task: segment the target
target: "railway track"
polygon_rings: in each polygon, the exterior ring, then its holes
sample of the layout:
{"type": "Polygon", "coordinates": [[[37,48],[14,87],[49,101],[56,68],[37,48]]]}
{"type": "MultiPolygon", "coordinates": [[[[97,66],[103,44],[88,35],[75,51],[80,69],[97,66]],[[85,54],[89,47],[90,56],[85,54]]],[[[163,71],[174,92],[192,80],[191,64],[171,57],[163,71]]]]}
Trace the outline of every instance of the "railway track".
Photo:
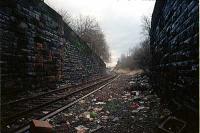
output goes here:
{"type": "Polygon", "coordinates": [[[104,78],[99,79],[98,81],[94,81],[87,84],[77,86],[68,88],[62,88],[58,89],[35,96],[28,98],[23,99],[14,101],[0,106],[4,107],[3,108],[3,111],[1,121],[2,125],[2,132],[23,132],[27,130],[28,125],[32,119],[37,119],[44,120],[48,117],[52,115],[53,112],[54,116],[59,109],[59,112],[62,108],[76,101],[81,97],[83,97],[89,94],[97,89],[102,86],[109,83],[109,81],[110,81],[117,77],[116,74],[115,76],[111,76],[104,78]]]}
{"type": "Polygon", "coordinates": [[[37,97],[39,97],[45,95],[49,93],[51,93],[61,90],[71,88],[73,88],[84,85],[100,80],[106,77],[107,76],[101,76],[103,77],[96,78],[93,80],[89,80],[91,81],[84,82],[80,84],[74,85],[69,85],[71,86],[67,85],[63,85],[56,89],[52,90],[53,89],[49,90],[48,89],[44,90],[41,90],[37,92],[34,92],[38,94],[37,95],[26,97],[16,99],[18,100],[14,100],[4,103],[0,103],[0,106],[4,108],[4,107],[15,104],[21,102],[36,98],[37,97]]]}

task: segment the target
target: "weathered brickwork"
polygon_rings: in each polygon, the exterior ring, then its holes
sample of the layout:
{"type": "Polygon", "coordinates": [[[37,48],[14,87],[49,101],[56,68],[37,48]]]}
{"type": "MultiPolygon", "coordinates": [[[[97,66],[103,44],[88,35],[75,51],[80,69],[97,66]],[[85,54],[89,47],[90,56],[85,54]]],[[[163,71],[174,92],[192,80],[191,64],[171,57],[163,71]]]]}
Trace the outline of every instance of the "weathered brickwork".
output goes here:
{"type": "Polygon", "coordinates": [[[0,31],[1,73],[1,92],[4,93],[12,91],[16,91],[23,90],[41,88],[54,88],[61,84],[73,84],[82,82],[84,80],[88,80],[104,73],[105,65],[103,61],[79,38],[63,21],[61,16],[47,5],[40,0],[12,0],[1,3],[3,5],[0,10],[0,31]]]}
{"type": "Polygon", "coordinates": [[[151,69],[152,73],[152,79],[157,92],[168,100],[178,101],[182,105],[197,113],[198,111],[198,96],[199,86],[198,88],[199,80],[199,44],[199,19],[198,21],[199,13],[199,4],[197,0],[157,0],[155,6],[154,11],[152,17],[152,26],[150,34],[150,38],[151,42],[150,44],[152,57],[152,65],[151,69]]]}

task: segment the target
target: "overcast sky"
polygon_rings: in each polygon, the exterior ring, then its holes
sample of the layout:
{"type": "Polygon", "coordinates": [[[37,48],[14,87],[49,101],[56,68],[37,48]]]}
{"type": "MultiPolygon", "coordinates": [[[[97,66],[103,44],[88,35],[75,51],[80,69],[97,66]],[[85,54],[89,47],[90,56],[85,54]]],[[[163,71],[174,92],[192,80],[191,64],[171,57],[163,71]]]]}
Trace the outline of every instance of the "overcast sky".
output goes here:
{"type": "Polygon", "coordinates": [[[155,1],[156,0],[45,0],[46,3],[50,6],[59,10],[59,9],[63,9],[69,12],[72,16],[73,17],[78,17],[80,14],[88,16],[87,15],[95,17],[98,21],[101,27],[105,34],[106,40],[110,48],[111,56],[111,63],[107,64],[110,66],[114,66],[117,62],[117,61],[121,54],[123,54],[127,53],[128,49],[133,47],[137,45],[142,38],[141,31],[142,30],[141,26],[141,22],[142,16],[151,16],[154,7],[155,1]]]}

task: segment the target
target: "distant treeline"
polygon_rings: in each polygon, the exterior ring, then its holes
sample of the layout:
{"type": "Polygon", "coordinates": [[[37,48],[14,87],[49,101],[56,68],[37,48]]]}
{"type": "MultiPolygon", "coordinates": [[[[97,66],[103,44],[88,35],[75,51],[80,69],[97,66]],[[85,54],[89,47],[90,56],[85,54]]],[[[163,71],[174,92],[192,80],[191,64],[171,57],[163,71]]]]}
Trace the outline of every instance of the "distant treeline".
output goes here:
{"type": "Polygon", "coordinates": [[[139,69],[148,70],[150,64],[151,58],[149,44],[149,40],[148,38],[144,40],[143,40],[138,47],[137,47],[130,49],[127,55],[121,55],[120,59],[119,59],[117,64],[117,68],[128,69],[134,70],[135,69],[139,69]]]}
{"type": "Polygon", "coordinates": [[[142,34],[144,39],[139,43],[139,45],[133,48],[129,49],[128,53],[125,55],[126,54],[122,54],[120,58],[118,60],[116,68],[127,69],[133,70],[134,69],[139,69],[148,70],[151,62],[150,46],[150,42],[149,35],[151,23],[150,18],[149,18],[145,16],[142,19],[142,30],[141,34],[142,34]]]}

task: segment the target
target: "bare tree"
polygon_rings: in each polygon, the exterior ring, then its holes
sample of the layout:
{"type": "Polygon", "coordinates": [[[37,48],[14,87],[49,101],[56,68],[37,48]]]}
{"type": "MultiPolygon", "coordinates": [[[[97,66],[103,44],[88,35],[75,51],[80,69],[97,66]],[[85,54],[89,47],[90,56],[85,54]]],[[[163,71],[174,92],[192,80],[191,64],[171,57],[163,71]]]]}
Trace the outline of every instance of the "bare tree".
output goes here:
{"type": "Polygon", "coordinates": [[[71,23],[72,23],[73,20],[69,12],[70,11],[67,11],[62,9],[57,12],[61,15],[64,22],[69,25],[71,23]]]}
{"type": "Polygon", "coordinates": [[[97,55],[101,57],[101,59],[105,61],[105,62],[109,62],[110,60],[110,55],[109,48],[106,42],[104,33],[103,32],[97,20],[94,18],[90,16],[84,16],[80,15],[78,18],[74,18],[70,15],[69,11],[65,10],[59,10],[54,7],[54,5],[51,5],[48,0],[45,0],[45,4],[46,3],[52,7],[55,10],[62,16],[64,22],[70,26],[77,34],[81,39],[85,41],[88,45],[97,55]]]}
{"type": "Polygon", "coordinates": [[[145,37],[149,38],[149,34],[151,27],[151,18],[147,16],[143,16],[141,22],[142,20],[142,30],[141,34],[145,36],[143,37],[145,37]]]}
{"type": "Polygon", "coordinates": [[[70,25],[75,32],[87,43],[92,50],[96,52],[96,54],[102,58],[105,62],[109,62],[110,61],[110,57],[109,48],[106,42],[104,34],[101,28],[96,19],[89,16],[85,16],[80,15],[77,19],[74,19],[74,20],[70,25]]]}
{"type": "Polygon", "coordinates": [[[104,33],[103,32],[101,28],[96,19],[90,16],[83,16],[81,15],[77,18],[72,18],[72,17],[68,11],[64,10],[59,10],[58,12],[62,17],[64,22],[70,26],[82,40],[84,40],[88,45],[97,55],[101,57],[101,59],[105,61],[105,62],[109,62],[110,60],[110,55],[109,48],[106,42],[104,33]]]}
{"type": "Polygon", "coordinates": [[[50,4],[52,3],[48,0],[45,0],[45,3],[50,6],[50,7],[61,15],[63,20],[66,24],[70,24],[73,20],[73,19],[70,14],[69,11],[68,11],[64,9],[59,9],[54,6],[56,5],[50,4]]]}

